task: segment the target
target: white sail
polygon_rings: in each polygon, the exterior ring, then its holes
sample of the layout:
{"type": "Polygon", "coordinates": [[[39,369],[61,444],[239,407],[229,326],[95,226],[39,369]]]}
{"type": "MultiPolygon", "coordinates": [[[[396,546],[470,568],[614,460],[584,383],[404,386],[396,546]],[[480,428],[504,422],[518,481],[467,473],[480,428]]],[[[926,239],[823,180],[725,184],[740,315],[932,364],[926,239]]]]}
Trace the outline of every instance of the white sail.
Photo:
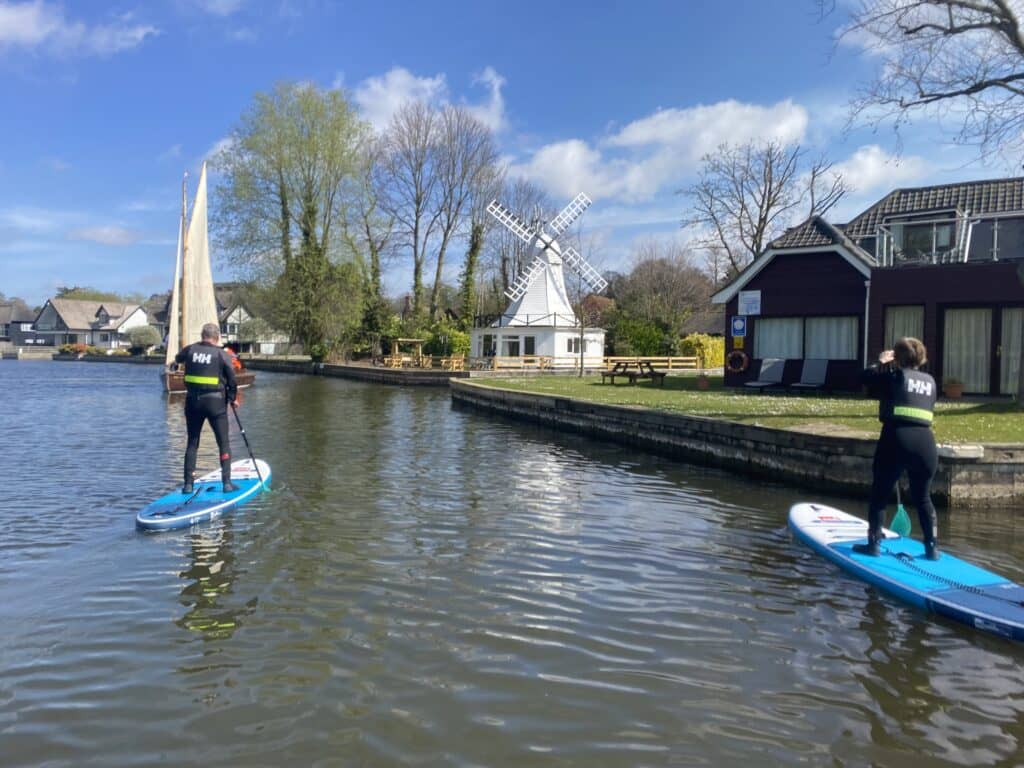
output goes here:
{"type": "Polygon", "coordinates": [[[167,315],[167,330],[165,364],[171,365],[181,346],[179,331],[180,325],[179,317],[180,303],[179,295],[181,278],[184,219],[183,213],[179,226],[174,276],[172,287],[170,306],[167,315]]]}
{"type": "Polygon", "coordinates": [[[184,316],[182,344],[191,344],[200,340],[202,326],[207,323],[219,324],[209,254],[207,227],[207,190],[206,165],[204,161],[187,231],[183,267],[184,271],[182,305],[182,311],[184,316]]]}

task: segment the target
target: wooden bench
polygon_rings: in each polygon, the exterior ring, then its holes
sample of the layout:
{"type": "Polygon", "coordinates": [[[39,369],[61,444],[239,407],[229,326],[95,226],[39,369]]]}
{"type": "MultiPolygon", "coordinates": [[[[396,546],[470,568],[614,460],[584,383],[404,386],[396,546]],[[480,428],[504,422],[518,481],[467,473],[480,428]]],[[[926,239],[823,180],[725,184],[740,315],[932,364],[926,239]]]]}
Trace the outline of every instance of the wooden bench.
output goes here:
{"type": "Polygon", "coordinates": [[[631,385],[636,385],[639,379],[650,379],[652,383],[657,382],[659,386],[664,386],[664,382],[667,372],[655,370],[649,363],[640,362],[638,370],[631,370],[626,372],[631,385]]]}
{"type": "Polygon", "coordinates": [[[615,363],[614,367],[601,371],[602,385],[609,379],[614,385],[616,377],[626,376],[628,377],[630,373],[629,369],[630,363],[623,361],[615,363]]]}
{"type": "Polygon", "coordinates": [[[631,385],[636,385],[640,379],[648,379],[664,387],[666,372],[655,369],[650,362],[645,361],[619,360],[612,368],[601,371],[602,384],[609,380],[614,384],[617,377],[626,377],[631,385]]]}

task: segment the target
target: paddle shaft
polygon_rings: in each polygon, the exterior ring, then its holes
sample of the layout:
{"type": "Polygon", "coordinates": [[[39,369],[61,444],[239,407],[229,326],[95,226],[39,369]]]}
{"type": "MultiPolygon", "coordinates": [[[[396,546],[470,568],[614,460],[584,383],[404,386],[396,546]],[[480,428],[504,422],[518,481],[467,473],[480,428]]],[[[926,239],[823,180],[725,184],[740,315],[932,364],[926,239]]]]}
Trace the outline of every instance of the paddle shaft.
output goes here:
{"type": "Polygon", "coordinates": [[[236,403],[231,403],[230,405],[233,412],[240,431],[248,451],[261,486],[263,485],[262,477],[256,460],[249,442],[244,428],[238,415],[236,403]]]}

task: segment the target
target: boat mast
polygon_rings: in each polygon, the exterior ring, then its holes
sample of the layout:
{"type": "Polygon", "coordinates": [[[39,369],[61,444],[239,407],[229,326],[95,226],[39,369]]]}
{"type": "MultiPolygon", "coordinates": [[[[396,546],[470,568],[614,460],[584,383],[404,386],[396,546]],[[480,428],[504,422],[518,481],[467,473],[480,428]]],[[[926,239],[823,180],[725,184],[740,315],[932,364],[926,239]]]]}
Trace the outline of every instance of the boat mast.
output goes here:
{"type": "Polygon", "coordinates": [[[186,220],[187,206],[186,187],[187,171],[183,174],[182,189],[182,202],[181,231],[180,235],[182,246],[182,265],[178,288],[179,296],[179,314],[178,318],[179,326],[179,351],[186,346],[186,325],[185,321],[186,313],[186,299],[185,294],[188,244],[186,235],[187,231],[186,220]]]}

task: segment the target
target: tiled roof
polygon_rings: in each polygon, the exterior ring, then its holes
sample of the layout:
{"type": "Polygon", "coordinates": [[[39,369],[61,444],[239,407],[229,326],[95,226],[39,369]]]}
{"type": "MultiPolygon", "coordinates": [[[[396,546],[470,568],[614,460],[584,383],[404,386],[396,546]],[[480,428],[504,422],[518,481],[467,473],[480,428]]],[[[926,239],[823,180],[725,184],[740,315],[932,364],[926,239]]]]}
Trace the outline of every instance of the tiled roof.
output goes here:
{"type": "Polygon", "coordinates": [[[876,234],[879,224],[890,218],[903,215],[956,210],[974,215],[999,213],[1024,210],[1024,178],[1007,178],[916,188],[895,190],[877,203],[842,227],[848,236],[855,240],[876,234]]]}
{"type": "Polygon", "coordinates": [[[872,256],[853,242],[842,229],[829,223],[819,216],[814,215],[798,225],[788,230],[769,244],[769,249],[776,250],[795,248],[842,246],[852,255],[862,261],[869,266],[876,266],[876,261],[872,256]]]}

